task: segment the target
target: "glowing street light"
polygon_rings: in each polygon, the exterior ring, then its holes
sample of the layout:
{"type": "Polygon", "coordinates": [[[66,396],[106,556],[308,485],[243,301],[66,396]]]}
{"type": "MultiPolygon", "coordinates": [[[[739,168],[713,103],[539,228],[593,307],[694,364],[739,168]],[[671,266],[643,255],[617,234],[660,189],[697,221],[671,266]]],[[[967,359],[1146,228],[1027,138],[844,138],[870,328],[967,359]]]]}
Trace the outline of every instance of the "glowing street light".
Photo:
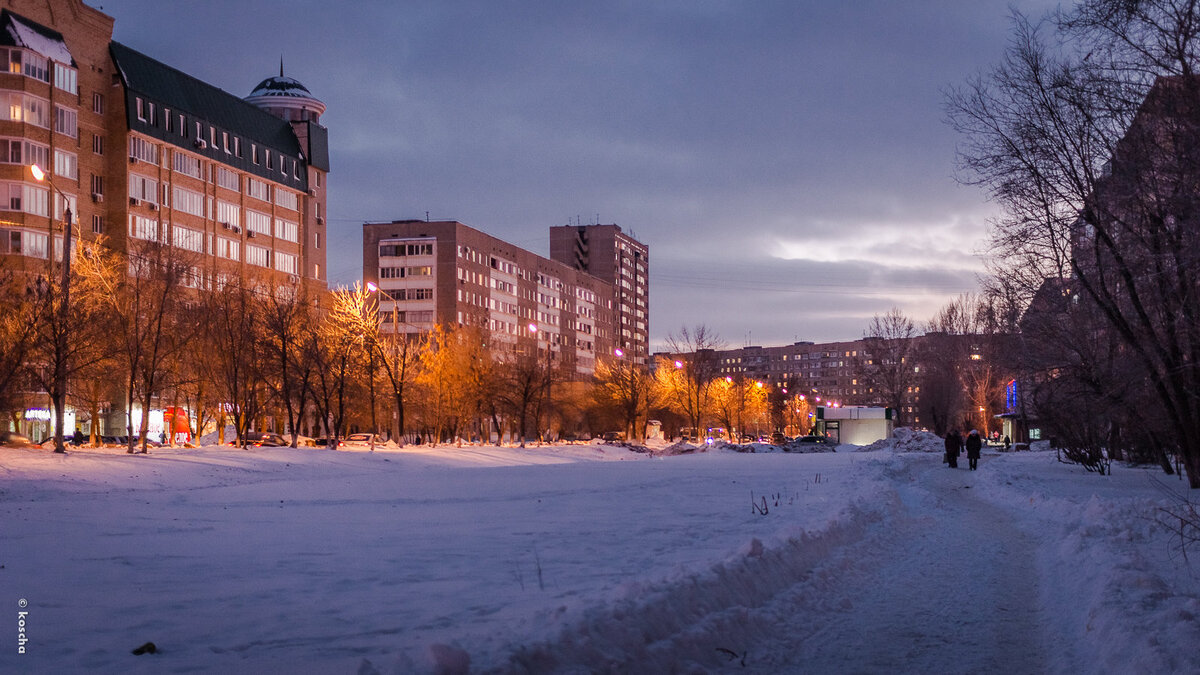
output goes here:
{"type": "MultiPolygon", "coordinates": [[[[62,273],[61,292],[62,296],[59,309],[60,330],[56,331],[54,387],[53,397],[55,404],[55,453],[65,453],[63,437],[66,379],[66,355],[68,339],[70,261],[71,257],[72,221],[73,216],[68,198],[50,179],[39,165],[35,164],[30,167],[35,181],[48,183],[62,199],[64,210],[64,229],[62,253],[62,273]]],[[[53,214],[51,214],[51,231],[49,253],[50,266],[53,266],[53,214]]]]}

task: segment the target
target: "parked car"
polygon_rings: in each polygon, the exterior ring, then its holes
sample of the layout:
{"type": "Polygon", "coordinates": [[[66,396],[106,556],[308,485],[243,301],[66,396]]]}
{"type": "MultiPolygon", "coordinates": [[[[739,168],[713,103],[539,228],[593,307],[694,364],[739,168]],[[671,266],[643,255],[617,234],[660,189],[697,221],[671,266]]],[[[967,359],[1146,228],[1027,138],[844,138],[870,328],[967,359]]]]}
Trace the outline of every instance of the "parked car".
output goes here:
{"type": "Polygon", "coordinates": [[[624,433],[617,431],[611,431],[609,432],[605,432],[602,436],[602,442],[607,443],[616,443],[624,440],[624,433]]]}
{"type": "MultiPolygon", "coordinates": [[[[247,446],[262,447],[282,447],[289,446],[291,443],[278,434],[273,432],[247,432],[244,437],[245,442],[247,446]]],[[[234,445],[239,445],[237,439],[231,442],[234,445]]]]}
{"type": "Polygon", "coordinates": [[[347,447],[370,447],[372,444],[372,436],[374,439],[374,445],[379,446],[387,442],[381,436],[368,433],[355,433],[348,436],[340,445],[347,447]]]}
{"type": "Polygon", "coordinates": [[[831,445],[832,441],[829,437],[818,435],[808,435],[794,439],[793,444],[812,446],[823,445],[831,445]]]}
{"type": "Polygon", "coordinates": [[[0,433],[0,446],[13,447],[25,447],[33,445],[31,441],[28,437],[16,432],[8,431],[4,431],[0,433]]]}
{"type": "Polygon", "coordinates": [[[791,439],[787,436],[781,432],[775,432],[771,434],[770,443],[774,445],[783,445],[789,442],[791,439]]]}
{"type": "MultiPolygon", "coordinates": [[[[324,448],[329,447],[329,439],[324,437],[312,439],[312,444],[316,447],[320,447],[324,448]]],[[[343,441],[335,439],[332,447],[341,447],[345,444],[343,441]]]]}

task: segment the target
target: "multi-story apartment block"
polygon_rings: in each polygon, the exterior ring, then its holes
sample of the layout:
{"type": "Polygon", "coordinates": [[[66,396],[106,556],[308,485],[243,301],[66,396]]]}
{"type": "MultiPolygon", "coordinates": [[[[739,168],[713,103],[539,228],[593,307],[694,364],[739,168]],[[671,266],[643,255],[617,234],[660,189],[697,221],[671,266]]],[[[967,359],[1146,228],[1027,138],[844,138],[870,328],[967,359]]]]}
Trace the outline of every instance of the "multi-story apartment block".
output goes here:
{"type": "Polygon", "coordinates": [[[649,355],[649,312],[648,247],[622,231],[615,223],[606,225],[558,226],[550,228],[550,258],[561,262],[610,282],[613,286],[614,332],[615,347],[620,349],[637,364],[647,364],[649,355]]]}
{"type": "Polygon", "coordinates": [[[114,18],[77,0],[0,0],[0,173],[0,267],[43,275],[62,259],[66,216],[73,216],[73,236],[83,241],[101,241],[116,252],[134,255],[148,247],[160,247],[189,261],[188,285],[203,290],[234,276],[253,276],[261,282],[316,292],[325,289],[325,191],[329,160],[327,134],[319,119],[326,107],[297,82],[282,75],[265,80],[244,100],[112,40],[114,18]],[[31,166],[39,166],[50,179],[44,183],[35,178],[31,166]]]}
{"type": "Polygon", "coordinates": [[[491,345],[501,353],[546,353],[565,370],[581,376],[594,372],[597,357],[613,353],[613,285],[558,261],[545,258],[455,221],[402,220],[393,222],[364,224],[364,281],[375,284],[380,292],[378,307],[385,330],[416,334],[429,331],[437,324],[477,326],[490,332],[491,345]]]}
{"type": "Polygon", "coordinates": [[[247,99],[238,98],[112,40],[113,18],[76,0],[4,0],[0,46],[7,67],[0,74],[0,93],[8,102],[0,111],[0,190],[5,192],[0,250],[16,268],[37,269],[61,254],[61,221],[65,214],[62,192],[78,226],[74,230],[85,240],[103,235],[108,247],[127,252],[139,242],[157,242],[190,252],[196,261],[190,283],[205,288],[222,275],[252,272],[276,283],[325,288],[324,238],[325,176],[329,169],[326,131],[319,122],[325,106],[296,81],[280,76],[266,79],[247,99]],[[29,165],[43,167],[57,191],[32,179],[29,165]]]}

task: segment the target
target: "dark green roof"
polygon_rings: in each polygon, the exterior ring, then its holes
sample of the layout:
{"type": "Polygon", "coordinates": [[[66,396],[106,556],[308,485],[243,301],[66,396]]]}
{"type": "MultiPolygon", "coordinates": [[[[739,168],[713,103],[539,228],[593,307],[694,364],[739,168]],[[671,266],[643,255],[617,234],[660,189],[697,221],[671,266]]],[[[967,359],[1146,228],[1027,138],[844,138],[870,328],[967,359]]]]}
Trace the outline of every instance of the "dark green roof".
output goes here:
{"type": "Polygon", "coordinates": [[[206,83],[115,41],[110,44],[111,53],[126,88],[175,111],[183,113],[248,140],[283,152],[294,157],[301,156],[301,148],[289,123],[260,109],[238,97],[206,83]]]}

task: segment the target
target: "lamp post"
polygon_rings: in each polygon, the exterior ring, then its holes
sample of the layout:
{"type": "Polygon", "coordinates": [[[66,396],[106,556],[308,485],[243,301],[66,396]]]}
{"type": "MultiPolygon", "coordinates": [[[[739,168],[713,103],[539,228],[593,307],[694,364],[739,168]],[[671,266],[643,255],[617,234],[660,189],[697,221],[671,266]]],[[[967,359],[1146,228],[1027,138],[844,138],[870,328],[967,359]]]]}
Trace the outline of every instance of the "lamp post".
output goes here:
{"type": "MultiPolygon", "coordinates": [[[[58,312],[59,327],[55,332],[55,365],[53,398],[55,407],[55,453],[65,453],[63,437],[66,380],[67,325],[69,317],[69,292],[72,228],[72,220],[73,216],[68,199],[38,165],[34,164],[30,169],[35,180],[48,183],[62,199],[64,210],[64,234],[63,238],[61,296],[58,312]]],[[[48,253],[52,270],[53,264],[53,213],[50,214],[51,234],[48,253]]]]}

